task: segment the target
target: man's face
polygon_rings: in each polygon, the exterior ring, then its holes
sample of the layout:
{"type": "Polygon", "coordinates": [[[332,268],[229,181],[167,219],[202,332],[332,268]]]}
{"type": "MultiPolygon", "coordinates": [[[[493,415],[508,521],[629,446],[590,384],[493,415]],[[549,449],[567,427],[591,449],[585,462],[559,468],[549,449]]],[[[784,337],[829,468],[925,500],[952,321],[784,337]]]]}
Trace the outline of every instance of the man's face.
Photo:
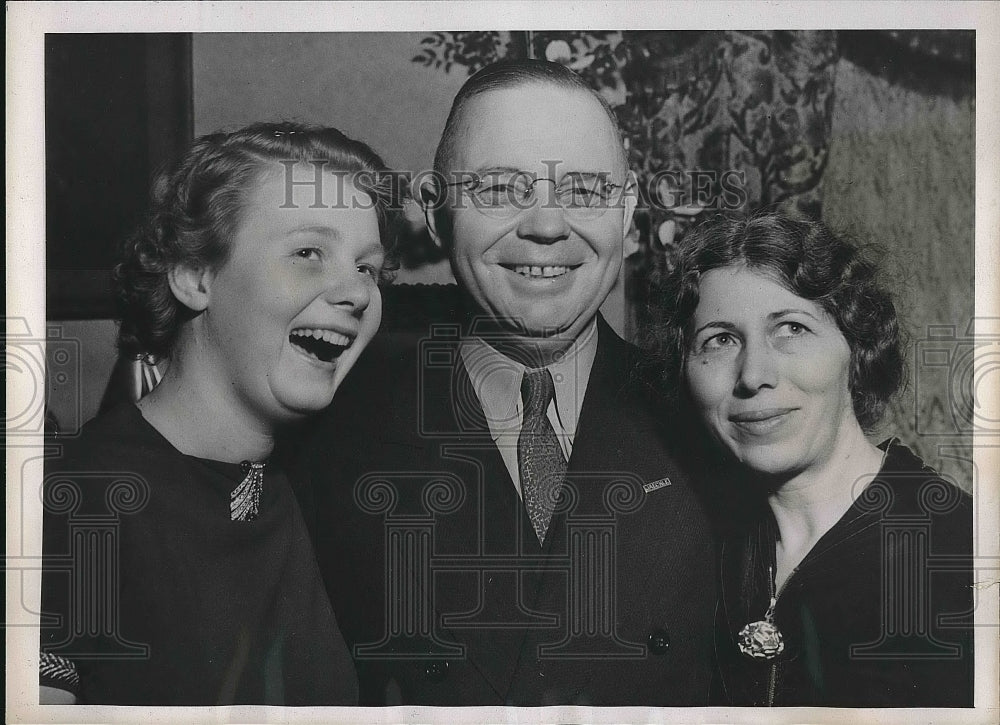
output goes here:
{"type": "MultiPolygon", "coordinates": [[[[481,310],[509,334],[531,338],[558,336],[572,341],[589,325],[614,284],[621,266],[623,237],[631,221],[633,203],[613,203],[594,218],[585,218],[555,201],[555,184],[539,180],[527,207],[504,219],[483,214],[459,186],[450,187],[450,239],[438,239],[449,248],[454,274],[481,310]]],[[[560,183],[577,174],[597,174],[617,185],[626,185],[627,177],[620,142],[602,106],[588,93],[548,84],[533,84],[487,92],[470,100],[463,115],[451,164],[451,172],[472,172],[484,177],[518,170],[560,183]]],[[[449,182],[462,178],[453,174],[449,182]]],[[[619,188],[612,198],[622,196],[619,188]]]]}

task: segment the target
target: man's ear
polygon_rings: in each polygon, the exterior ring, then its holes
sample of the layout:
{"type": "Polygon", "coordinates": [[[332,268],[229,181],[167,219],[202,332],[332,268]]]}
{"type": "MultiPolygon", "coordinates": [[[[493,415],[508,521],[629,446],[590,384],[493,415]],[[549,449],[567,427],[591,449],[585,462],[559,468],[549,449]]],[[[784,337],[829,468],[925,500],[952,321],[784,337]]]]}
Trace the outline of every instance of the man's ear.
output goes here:
{"type": "Polygon", "coordinates": [[[183,304],[195,312],[201,312],[209,306],[211,283],[213,275],[209,267],[198,267],[182,264],[178,264],[171,268],[168,274],[168,280],[172,294],[183,304]]]}
{"type": "Polygon", "coordinates": [[[439,189],[432,176],[422,180],[418,189],[418,198],[431,239],[438,248],[444,248],[444,243],[447,224],[447,211],[443,208],[447,202],[446,193],[443,189],[439,189]]]}
{"type": "Polygon", "coordinates": [[[636,209],[639,197],[638,180],[634,172],[629,171],[624,191],[625,196],[624,201],[623,228],[623,238],[627,236],[630,230],[634,213],[636,209]]]}

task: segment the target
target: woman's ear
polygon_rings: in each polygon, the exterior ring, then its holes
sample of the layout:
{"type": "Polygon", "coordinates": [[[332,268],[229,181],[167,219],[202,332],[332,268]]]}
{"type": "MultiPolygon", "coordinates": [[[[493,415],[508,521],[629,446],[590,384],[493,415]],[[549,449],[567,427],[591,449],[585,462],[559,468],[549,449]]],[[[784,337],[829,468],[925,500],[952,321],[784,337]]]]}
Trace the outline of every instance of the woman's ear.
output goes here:
{"type": "Polygon", "coordinates": [[[168,280],[171,291],[177,300],[195,312],[200,312],[206,309],[209,303],[212,274],[208,267],[198,267],[182,264],[177,264],[168,273],[168,280]]]}

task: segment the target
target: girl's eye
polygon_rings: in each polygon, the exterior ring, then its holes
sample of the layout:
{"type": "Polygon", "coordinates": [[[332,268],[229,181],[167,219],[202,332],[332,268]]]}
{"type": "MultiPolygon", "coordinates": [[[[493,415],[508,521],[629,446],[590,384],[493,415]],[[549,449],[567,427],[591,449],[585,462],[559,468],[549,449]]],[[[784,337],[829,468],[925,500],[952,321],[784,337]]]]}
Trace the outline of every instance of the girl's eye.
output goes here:
{"type": "Polygon", "coordinates": [[[303,248],[295,251],[295,256],[302,259],[315,261],[321,259],[321,253],[319,249],[315,248],[303,248]]]}

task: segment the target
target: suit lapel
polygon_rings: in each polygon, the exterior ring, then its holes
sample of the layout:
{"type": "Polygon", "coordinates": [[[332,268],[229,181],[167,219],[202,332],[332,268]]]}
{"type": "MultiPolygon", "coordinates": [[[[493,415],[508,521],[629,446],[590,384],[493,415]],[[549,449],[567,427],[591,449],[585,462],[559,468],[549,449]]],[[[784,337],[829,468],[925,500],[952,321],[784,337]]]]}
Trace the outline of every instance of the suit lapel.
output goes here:
{"type": "MultiPolygon", "coordinates": [[[[604,498],[611,480],[622,480],[633,489],[632,494],[643,495],[639,476],[646,475],[639,450],[648,439],[648,424],[629,392],[630,359],[629,346],[598,316],[598,347],[582,406],[567,472],[567,485],[574,490],[567,493],[570,503],[555,516],[546,539],[544,554],[564,559],[580,556],[570,539],[569,519],[587,526],[587,521],[612,520],[604,498]],[[633,443],[627,450],[621,445],[621,441],[633,443]]],[[[569,582],[566,577],[550,576],[541,577],[532,602],[538,609],[560,611],[564,632],[572,625],[566,619],[575,614],[566,606],[574,594],[567,589],[569,582]]],[[[619,562],[618,581],[622,581],[619,562]]]]}
{"type": "Polygon", "coordinates": [[[628,426],[633,422],[634,411],[623,412],[622,396],[628,385],[629,368],[627,346],[607,324],[602,317],[598,317],[598,347],[578,422],[571,459],[569,463],[570,469],[575,471],[602,470],[607,467],[608,439],[608,428],[628,426]]]}
{"type": "MultiPolygon", "coordinates": [[[[600,513],[607,517],[603,499],[607,481],[598,474],[627,466],[630,471],[645,467],[619,444],[630,437],[628,430],[609,436],[609,427],[629,429],[633,426],[648,438],[648,421],[633,422],[634,406],[622,398],[630,371],[628,346],[598,317],[598,347],[582,407],[567,476],[575,492],[569,506],[554,515],[543,547],[538,545],[533,528],[490,432],[480,403],[456,347],[450,385],[436,399],[438,421],[460,434],[435,441],[443,469],[452,468],[466,482],[467,502],[459,511],[438,518],[439,556],[449,554],[464,540],[462,551],[488,557],[506,556],[514,559],[527,555],[543,560],[568,558],[567,514],[600,513]]],[[[535,651],[525,651],[541,642],[553,642],[567,626],[567,578],[543,569],[531,572],[522,560],[510,570],[484,570],[475,586],[468,586],[476,565],[468,567],[462,587],[443,586],[440,576],[435,584],[436,620],[446,638],[465,646],[466,657],[500,695],[506,697],[516,677],[520,658],[534,658],[535,651]]]]}
{"type": "Polygon", "coordinates": [[[547,622],[524,612],[529,599],[517,566],[507,569],[483,569],[477,573],[476,560],[516,559],[521,552],[539,553],[537,541],[505,464],[493,440],[481,405],[456,346],[450,389],[437,397],[435,417],[457,434],[429,443],[434,446],[442,468],[454,470],[465,483],[466,502],[453,513],[438,517],[436,554],[441,562],[456,554],[473,560],[464,571],[447,570],[433,582],[435,618],[446,638],[464,646],[466,658],[502,697],[506,696],[517,666],[526,629],[547,622]]]}

